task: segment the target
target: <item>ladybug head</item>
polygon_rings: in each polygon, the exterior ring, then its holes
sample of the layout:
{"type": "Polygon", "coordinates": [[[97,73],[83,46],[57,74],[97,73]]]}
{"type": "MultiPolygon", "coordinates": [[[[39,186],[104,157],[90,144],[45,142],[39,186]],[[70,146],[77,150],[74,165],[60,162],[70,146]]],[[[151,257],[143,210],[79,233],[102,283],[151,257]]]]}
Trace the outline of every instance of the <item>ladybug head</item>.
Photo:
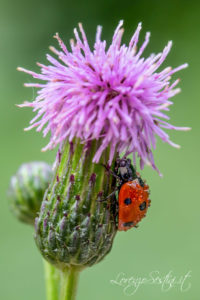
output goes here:
{"type": "Polygon", "coordinates": [[[116,171],[118,175],[121,179],[121,180],[126,182],[134,180],[136,178],[137,178],[136,172],[134,168],[131,163],[131,160],[126,158],[120,159],[118,158],[116,161],[116,171]]]}

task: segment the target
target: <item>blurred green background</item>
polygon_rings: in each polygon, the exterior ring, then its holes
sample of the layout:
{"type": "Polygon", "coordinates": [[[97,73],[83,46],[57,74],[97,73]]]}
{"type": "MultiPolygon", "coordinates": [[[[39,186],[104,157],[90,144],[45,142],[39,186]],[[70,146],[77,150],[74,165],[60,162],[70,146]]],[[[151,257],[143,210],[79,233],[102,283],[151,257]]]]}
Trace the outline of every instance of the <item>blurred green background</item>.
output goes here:
{"type": "Polygon", "coordinates": [[[45,160],[51,163],[54,159],[55,151],[43,153],[40,150],[48,140],[43,140],[42,135],[34,132],[22,132],[33,115],[30,109],[18,109],[15,104],[34,99],[36,91],[22,87],[23,82],[31,82],[31,77],[16,71],[17,65],[37,71],[36,61],[46,63],[45,55],[49,45],[57,45],[52,36],[58,31],[66,43],[73,35],[73,29],[81,20],[91,44],[94,40],[95,31],[98,24],[103,25],[103,37],[110,41],[114,30],[120,18],[125,20],[125,43],[129,40],[139,21],[143,21],[143,29],[140,40],[141,43],[147,30],[152,32],[151,41],[144,55],[162,50],[168,40],[173,40],[174,45],[165,65],[177,66],[185,62],[189,62],[189,68],[175,75],[180,76],[182,92],[173,99],[175,103],[170,112],[172,125],[192,126],[192,132],[170,132],[172,140],[181,145],[181,149],[177,150],[159,141],[155,154],[156,162],[165,178],[160,178],[156,172],[147,167],[143,170],[142,175],[150,185],[152,204],[146,219],[142,221],[138,229],[117,234],[112,251],[103,262],[81,273],[78,300],[85,299],[105,300],[116,299],[155,300],[176,299],[185,300],[198,300],[200,292],[199,287],[200,269],[199,250],[200,250],[199,231],[200,220],[199,215],[200,204],[199,189],[199,160],[200,138],[199,132],[200,106],[199,96],[200,76],[200,2],[183,0],[154,1],[146,0],[129,0],[119,1],[115,0],[91,1],[78,0],[74,1],[10,0],[0,0],[0,99],[1,103],[0,116],[0,167],[1,171],[0,196],[0,300],[45,299],[42,259],[34,243],[32,228],[19,223],[10,213],[6,197],[6,191],[10,177],[22,163],[34,160],[45,160]],[[164,293],[159,285],[142,285],[135,294],[129,297],[124,292],[122,287],[110,283],[119,273],[124,272],[126,278],[135,277],[147,277],[153,270],[158,270],[163,277],[171,270],[177,279],[191,271],[191,277],[185,282],[192,287],[186,292],[180,292],[180,284],[164,293]]]}

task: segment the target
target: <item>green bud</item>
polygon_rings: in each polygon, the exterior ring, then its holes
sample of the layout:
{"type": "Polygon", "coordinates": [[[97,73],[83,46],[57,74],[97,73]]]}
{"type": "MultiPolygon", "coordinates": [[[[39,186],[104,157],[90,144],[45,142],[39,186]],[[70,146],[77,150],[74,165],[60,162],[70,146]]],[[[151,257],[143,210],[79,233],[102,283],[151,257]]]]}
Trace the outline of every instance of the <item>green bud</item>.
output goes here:
{"type": "Polygon", "coordinates": [[[10,181],[10,185],[8,191],[8,196],[11,210],[17,218],[21,221],[29,224],[33,224],[38,212],[39,212],[42,200],[45,192],[52,178],[52,174],[53,174],[51,166],[44,162],[29,162],[21,165],[16,174],[12,177],[10,181]]]}
{"type": "Polygon", "coordinates": [[[75,266],[81,269],[87,266],[90,266],[102,260],[111,249],[116,230],[115,209],[116,200],[115,195],[105,198],[113,191],[115,184],[115,179],[105,168],[102,164],[107,164],[109,156],[109,148],[105,151],[99,164],[92,163],[92,159],[99,145],[97,141],[92,141],[90,144],[84,145],[77,140],[73,143],[66,143],[58,153],[57,164],[53,180],[45,193],[39,216],[36,220],[35,228],[36,232],[35,238],[36,243],[44,258],[59,268],[63,269],[69,266],[75,266]]]}

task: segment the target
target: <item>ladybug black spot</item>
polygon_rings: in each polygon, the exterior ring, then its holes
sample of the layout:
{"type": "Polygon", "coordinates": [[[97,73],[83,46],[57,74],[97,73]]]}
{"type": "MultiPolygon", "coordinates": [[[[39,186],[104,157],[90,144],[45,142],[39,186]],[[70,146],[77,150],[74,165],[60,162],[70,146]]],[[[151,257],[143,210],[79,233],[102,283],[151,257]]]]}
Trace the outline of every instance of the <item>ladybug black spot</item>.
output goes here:
{"type": "Polygon", "coordinates": [[[135,222],[127,222],[122,225],[125,227],[129,227],[135,224],[133,223],[135,222]]]}
{"type": "Polygon", "coordinates": [[[124,201],[124,202],[126,205],[130,205],[132,202],[131,198],[126,198],[124,201]]]}
{"type": "Polygon", "coordinates": [[[145,210],[146,206],[146,202],[145,201],[139,205],[139,207],[141,211],[145,210]]]}

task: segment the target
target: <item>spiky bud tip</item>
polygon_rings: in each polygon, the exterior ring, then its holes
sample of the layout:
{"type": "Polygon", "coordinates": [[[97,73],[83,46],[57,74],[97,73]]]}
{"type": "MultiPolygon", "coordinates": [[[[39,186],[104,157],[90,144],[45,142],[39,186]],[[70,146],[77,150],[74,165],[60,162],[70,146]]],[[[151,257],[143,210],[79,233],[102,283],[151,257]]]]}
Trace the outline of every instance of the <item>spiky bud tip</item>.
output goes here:
{"type": "Polygon", "coordinates": [[[21,221],[29,224],[33,224],[41,205],[44,194],[51,180],[53,174],[52,169],[50,165],[44,162],[31,162],[22,164],[14,176],[11,177],[10,184],[8,191],[8,196],[11,210],[16,217],[21,221]]]}

